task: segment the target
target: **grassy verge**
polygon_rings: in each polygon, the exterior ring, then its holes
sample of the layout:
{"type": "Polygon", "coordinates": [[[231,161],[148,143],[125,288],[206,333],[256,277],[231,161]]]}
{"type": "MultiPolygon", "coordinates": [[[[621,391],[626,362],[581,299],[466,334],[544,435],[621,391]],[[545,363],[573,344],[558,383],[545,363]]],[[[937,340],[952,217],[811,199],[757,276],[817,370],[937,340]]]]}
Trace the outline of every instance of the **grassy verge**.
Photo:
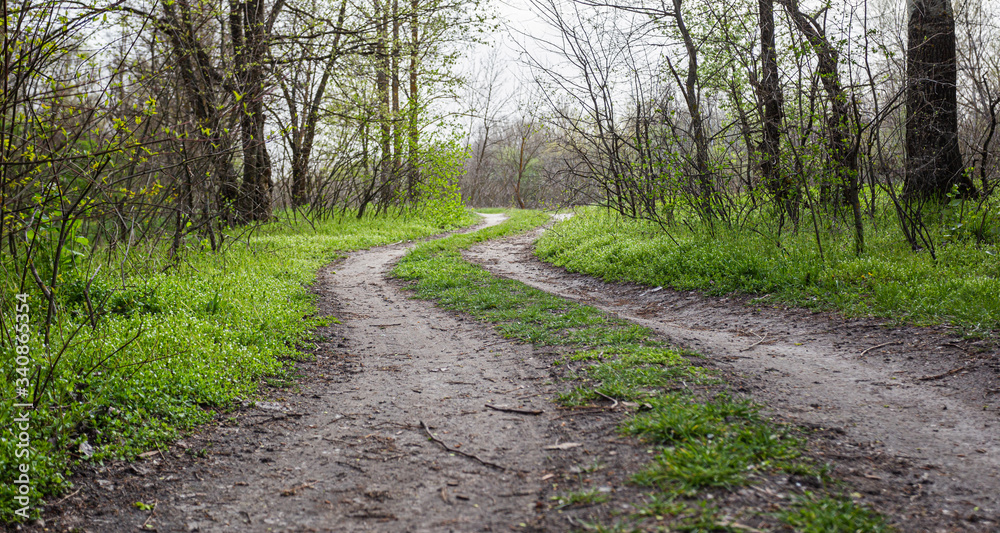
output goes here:
{"type": "MultiPolygon", "coordinates": [[[[621,434],[634,436],[654,451],[654,458],[644,468],[631,474],[631,482],[646,491],[646,502],[634,513],[620,517],[615,525],[590,524],[591,529],[603,531],[631,531],[663,526],[672,531],[739,531],[724,524],[719,507],[704,502],[709,491],[730,491],[776,473],[817,476],[820,480],[819,496],[805,491],[795,502],[782,501],[768,517],[788,525],[817,524],[815,531],[885,531],[884,519],[828,486],[821,470],[802,457],[804,442],[789,430],[765,419],[754,404],[731,397],[717,378],[697,365],[697,357],[680,352],[654,339],[650,330],[610,316],[594,308],[581,305],[492,274],[462,259],[460,249],[492,237],[516,233],[535,223],[533,214],[515,212],[508,222],[481,232],[422,244],[400,261],[393,274],[411,282],[417,298],[434,300],[443,307],[464,312],[493,325],[502,336],[538,345],[554,347],[562,354],[553,364],[578,368],[568,373],[574,385],[556,398],[566,408],[609,400],[628,402],[634,412],[618,427],[621,434]]],[[[606,505],[612,498],[592,486],[555,496],[553,508],[606,505]]]]}
{"type": "MultiPolygon", "coordinates": [[[[84,262],[66,274],[57,322],[53,327],[53,351],[45,352],[39,331],[31,333],[31,351],[38,373],[32,377],[36,409],[30,413],[29,453],[19,455],[18,438],[7,429],[14,427],[16,392],[13,347],[3,345],[1,354],[7,379],[0,383],[0,424],[5,429],[0,439],[0,512],[4,523],[26,518],[15,513],[21,506],[14,502],[19,463],[29,465],[31,506],[24,514],[35,515],[39,502],[66,489],[69,470],[80,462],[134,457],[138,453],[161,447],[196,425],[212,419],[216,409],[253,394],[262,379],[281,379],[288,359],[299,357],[295,346],[324,320],[311,316],[315,308],[309,288],[318,270],[342,252],[430,235],[446,229],[426,216],[413,215],[358,219],[351,217],[319,223],[314,227],[301,223],[275,223],[262,227],[246,242],[234,243],[223,254],[191,250],[176,265],[151,261],[125,281],[103,272],[89,282],[89,298],[101,316],[94,324],[86,317],[83,289],[97,267],[84,262]]],[[[32,296],[30,317],[36,325],[44,316],[38,296],[32,296]]],[[[470,217],[451,224],[472,222],[470,217]]]]}
{"type": "Polygon", "coordinates": [[[869,230],[866,254],[854,256],[852,239],[827,237],[824,260],[820,260],[813,236],[806,232],[784,234],[778,242],[770,235],[718,228],[714,236],[682,227],[671,229],[673,240],[656,227],[641,221],[624,220],[598,209],[582,209],[572,218],[541,236],[535,253],[545,261],[610,281],[633,281],[653,286],[701,290],[711,294],[742,293],[763,295],[788,304],[823,309],[835,309],[852,316],[891,317],[907,324],[955,324],[970,333],[987,333],[1000,327],[1000,251],[993,245],[976,246],[969,242],[954,242],[939,246],[936,263],[926,254],[913,253],[888,224],[869,230]]]}

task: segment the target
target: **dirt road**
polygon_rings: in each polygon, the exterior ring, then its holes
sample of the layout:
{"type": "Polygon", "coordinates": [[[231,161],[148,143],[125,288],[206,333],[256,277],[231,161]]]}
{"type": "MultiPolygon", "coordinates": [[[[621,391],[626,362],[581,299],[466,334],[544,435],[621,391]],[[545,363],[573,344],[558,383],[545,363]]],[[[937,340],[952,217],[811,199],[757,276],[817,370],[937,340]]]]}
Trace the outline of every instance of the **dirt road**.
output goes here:
{"type": "MultiPolygon", "coordinates": [[[[547,399],[553,391],[546,365],[533,357],[531,347],[509,343],[475,322],[438,309],[430,302],[413,300],[385,275],[410,246],[401,244],[358,252],[322,271],[315,285],[321,313],[338,317],[343,324],[320,329],[315,362],[301,363],[298,390],[244,408],[217,427],[182,441],[173,451],[130,466],[118,465],[84,474],[75,481],[82,491],[49,510],[49,525],[58,530],[74,527],[95,533],[134,531],[143,526],[161,531],[244,532],[291,531],[436,531],[505,530],[531,519],[551,453],[542,448],[560,442],[561,433],[549,431],[557,414],[547,399]],[[545,411],[541,416],[509,413],[485,405],[545,411]],[[130,504],[137,501],[156,506],[152,512],[130,504]],[[424,426],[440,441],[431,441],[424,426]]],[[[486,224],[499,223],[503,217],[489,216],[486,224]]]]}
{"type": "MultiPolygon", "coordinates": [[[[79,491],[47,508],[46,523],[24,528],[39,531],[133,532],[143,528],[164,532],[455,531],[568,530],[575,518],[547,510],[560,485],[583,477],[601,490],[621,494],[633,489],[624,481],[648,456],[643,448],[617,438],[614,429],[619,413],[573,415],[555,410],[552,355],[504,340],[483,325],[411,298],[385,273],[409,248],[399,244],[358,252],[322,271],[315,285],[321,311],[343,321],[319,331],[314,361],[299,363],[297,385],[278,391],[270,401],[247,405],[171,449],[138,462],[93,468],[74,479],[79,491]],[[543,411],[537,415],[496,410],[487,406],[543,411]],[[579,444],[567,449],[545,449],[569,441],[579,444]],[[589,474],[587,464],[606,467],[600,474],[589,474]]],[[[972,361],[919,354],[946,341],[910,330],[894,333],[870,324],[794,311],[759,309],[737,302],[630,286],[607,285],[542,264],[530,255],[532,234],[476,247],[467,256],[502,275],[608,310],[652,328],[742,375],[740,388],[800,423],[836,428],[824,452],[832,459],[848,458],[849,471],[841,476],[885,497],[898,513],[923,513],[943,531],[988,530],[998,505],[1000,443],[996,410],[975,399],[990,382],[957,372],[935,379],[919,380],[972,361]]],[[[963,354],[976,347],[960,340],[963,354]]]]}

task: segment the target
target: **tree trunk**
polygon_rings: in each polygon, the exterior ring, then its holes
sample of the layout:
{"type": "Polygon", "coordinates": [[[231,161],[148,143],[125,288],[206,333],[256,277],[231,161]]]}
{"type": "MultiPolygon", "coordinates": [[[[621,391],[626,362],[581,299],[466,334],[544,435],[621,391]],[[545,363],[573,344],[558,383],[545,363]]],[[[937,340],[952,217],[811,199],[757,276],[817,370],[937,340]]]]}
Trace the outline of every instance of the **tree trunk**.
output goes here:
{"type": "MultiPolygon", "coordinates": [[[[392,39],[390,56],[391,82],[391,113],[393,154],[392,167],[393,180],[397,181],[401,173],[402,164],[401,159],[403,140],[403,128],[401,128],[400,105],[400,61],[401,53],[400,30],[399,0],[392,0],[392,39]]],[[[406,195],[409,197],[409,190],[406,195]]]]}
{"type": "Polygon", "coordinates": [[[966,197],[974,195],[976,191],[971,179],[964,171],[957,133],[957,82],[955,24],[950,0],[908,0],[909,21],[908,26],[906,109],[906,174],[903,192],[904,198],[921,200],[930,199],[942,200],[956,187],[959,194],[966,197]]]}
{"type": "Polygon", "coordinates": [[[410,26],[411,38],[409,77],[409,91],[407,103],[409,112],[408,178],[407,189],[411,198],[416,196],[416,184],[419,183],[418,154],[419,131],[418,126],[419,109],[418,90],[418,52],[419,48],[418,31],[418,14],[419,0],[411,0],[410,26]]]}
{"type": "MultiPolygon", "coordinates": [[[[265,118],[263,110],[264,88],[265,83],[263,69],[269,30],[263,0],[249,0],[243,3],[230,2],[230,22],[235,63],[239,69],[235,77],[241,114],[240,115],[241,145],[243,153],[243,178],[236,203],[239,222],[262,221],[271,217],[271,190],[273,186],[270,157],[265,142],[265,118]]],[[[280,3],[276,3],[274,10],[280,9],[280,3]]]]}
{"type": "Polygon", "coordinates": [[[390,54],[388,48],[389,14],[382,4],[382,0],[375,0],[375,11],[377,30],[376,57],[376,85],[378,117],[381,136],[380,140],[381,152],[379,167],[379,178],[381,182],[379,189],[383,192],[382,201],[388,203],[391,197],[392,189],[389,185],[392,179],[391,165],[392,161],[392,135],[390,119],[390,54]]]}
{"type": "Polygon", "coordinates": [[[715,217],[713,202],[715,194],[712,175],[709,168],[708,139],[705,133],[704,121],[700,106],[700,94],[698,84],[698,50],[693,38],[685,23],[682,8],[682,0],[673,0],[675,21],[683,40],[688,57],[688,67],[683,91],[691,121],[693,139],[695,146],[695,172],[697,176],[698,202],[702,215],[710,219],[715,217]]]}
{"type": "Polygon", "coordinates": [[[233,211],[238,194],[238,184],[229,149],[229,143],[223,133],[223,125],[219,103],[222,98],[217,94],[221,84],[221,75],[214,70],[202,45],[195,37],[190,4],[185,0],[172,3],[163,3],[164,17],[158,20],[158,28],[169,37],[171,48],[178,64],[184,93],[194,115],[197,133],[203,140],[199,151],[209,159],[209,167],[217,185],[214,208],[221,219],[228,225],[234,222],[233,211]]]}
{"type": "MultiPolygon", "coordinates": [[[[292,164],[292,203],[296,208],[309,202],[309,165],[320,115],[320,110],[333,69],[340,54],[340,42],[342,33],[338,32],[334,37],[330,52],[330,57],[325,66],[323,73],[314,93],[300,114],[297,110],[295,87],[289,87],[279,78],[287,104],[290,110],[292,131],[285,137],[293,153],[292,164]]],[[[339,10],[336,29],[343,28],[346,15],[347,0],[343,0],[339,10]]]]}
{"type": "Polygon", "coordinates": [[[793,199],[793,182],[787,177],[782,177],[780,170],[780,130],[783,117],[783,96],[780,84],[775,43],[775,27],[773,9],[773,0],[759,0],[759,24],[761,35],[761,64],[760,99],[763,106],[763,133],[759,148],[761,172],[765,185],[774,197],[777,204],[793,221],[797,223],[797,206],[793,199]]]}

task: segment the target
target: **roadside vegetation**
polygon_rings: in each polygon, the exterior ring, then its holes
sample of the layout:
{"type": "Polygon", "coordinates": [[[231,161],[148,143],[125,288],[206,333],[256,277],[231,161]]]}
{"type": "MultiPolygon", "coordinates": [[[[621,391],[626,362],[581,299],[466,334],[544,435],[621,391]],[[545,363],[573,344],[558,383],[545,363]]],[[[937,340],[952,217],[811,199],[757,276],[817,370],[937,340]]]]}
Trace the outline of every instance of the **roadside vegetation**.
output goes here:
{"type": "MultiPolygon", "coordinates": [[[[630,483],[644,488],[645,501],[636,503],[635,513],[619,514],[608,524],[587,524],[588,529],[600,531],[639,531],[654,527],[675,531],[738,531],[746,525],[728,525],[722,518],[723,511],[712,501],[712,491],[730,491],[780,473],[808,476],[817,480],[818,490],[804,491],[793,501],[775,501],[778,510],[764,516],[747,509],[740,514],[797,527],[804,524],[816,531],[887,531],[884,519],[851,498],[825,474],[825,469],[804,456],[805,442],[795,429],[773,423],[760,413],[760,406],[733,396],[719,377],[698,365],[698,354],[680,351],[657,340],[649,330],[597,310],[494,275],[462,258],[461,250],[486,239],[515,234],[539,223],[539,214],[515,210],[506,223],[471,234],[454,236],[420,245],[398,263],[393,275],[409,281],[416,297],[435,301],[442,307],[466,313],[492,325],[503,336],[550,349],[559,354],[551,363],[562,372],[569,386],[555,400],[566,409],[610,401],[626,403],[631,412],[618,427],[621,434],[632,436],[655,452],[646,466],[630,474],[630,483]]],[[[593,487],[583,486],[553,497],[552,509],[613,504],[613,497],[593,487]]]]}
{"type": "MultiPolygon", "coordinates": [[[[314,317],[314,297],[308,290],[318,270],[343,252],[426,236],[473,221],[461,210],[446,217],[432,210],[358,218],[350,214],[319,221],[280,219],[232,241],[224,250],[212,252],[193,239],[181,255],[172,260],[162,253],[149,253],[137,270],[123,280],[120,271],[101,265],[129,260],[125,252],[89,256],[81,249],[65,267],[56,297],[57,313],[49,329],[51,350],[44,347],[45,298],[28,288],[29,317],[35,322],[29,336],[33,387],[21,398],[9,366],[0,388],[0,425],[13,427],[14,403],[35,403],[30,415],[30,441],[31,513],[37,512],[39,502],[66,490],[71,469],[84,463],[128,458],[165,446],[193,427],[208,421],[235,401],[252,399],[260,383],[283,380],[289,361],[302,356],[296,346],[309,340],[312,329],[330,319],[314,317]]],[[[0,441],[0,509],[4,522],[25,518],[14,515],[18,470],[17,443],[6,430],[0,441]]],[[[16,279],[5,278],[5,295],[17,292],[16,279]]],[[[14,360],[13,344],[3,343],[4,360],[14,360]]]]}
{"type": "Polygon", "coordinates": [[[877,316],[912,324],[950,324],[961,327],[966,333],[983,335],[1000,327],[1000,254],[994,235],[984,242],[960,228],[940,224],[935,227],[941,241],[934,259],[927,253],[914,253],[906,243],[899,240],[893,221],[885,216],[868,237],[869,245],[863,254],[856,254],[851,240],[834,229],[825,229],[821,235],[822,256],[813,231],[764,232],[765,224],[746,227],[708,227],[692,219],[688,224],[678,224],[665,231],[658,225],[644,221],[624,218],[600,208],[577,209],[575,216],[545,233],[537,243],[536,254],[542,259],[572,271],[585,273],[610,281],[628,281],[683,290],[694,289],[717,295],[735,293],[762,295],[754,302],[787,304],[817,309],[837,310],[849,316],[877,316]]]}

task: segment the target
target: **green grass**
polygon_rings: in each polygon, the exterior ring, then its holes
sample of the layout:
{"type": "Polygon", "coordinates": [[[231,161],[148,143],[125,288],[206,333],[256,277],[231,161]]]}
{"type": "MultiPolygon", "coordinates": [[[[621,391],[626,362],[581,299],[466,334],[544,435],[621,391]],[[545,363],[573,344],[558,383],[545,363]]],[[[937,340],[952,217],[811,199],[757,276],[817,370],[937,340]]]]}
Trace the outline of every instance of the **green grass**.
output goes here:
{"type": "MultiPolygon", "coordinates": [[[[804,441],[760,415],[758,405],[732,398],[723,392],[709,393],[704,391],[724,388],[722,381],[694,363],[698,358],[678,352],[653,338],[649,330],[610,316],[601,311],[542,292],[516,281],[496,277],[484,269],[462,259],[461,250],[476,243],[525,230],[543,221],[536,213],[514,211],[509,221],[490,229],[421,244],[400,261],[393,274],[412,283],[409,287],[417,298],[434,300],[442,307],[467,313],[494,327],[506,337],[541,346],[556,347],[565,353],[552,363],[566,369],[574,385],[557,396],[557,402],[570,408],[611,401],[628,402],[637,410],[618,428],[623,434],[638,437],[656,453],[654,459],[631,478],[636,484],[653,488],[648,505],[629,519],[633,524],[620,521],[614,525],[586,524],[593,531],[634,531],[634,523],[661,525],[666,517],[672,531],[737,531],[721,521],[721,513],[714,507],[688,503],[706,490],[725,490],[752,483],[759,476],[779,472],[815,474],[814,466],[801,458],[804,441]],[[703,393],[691,392],[693,385],[703,393]]],[[[589,488],[556,495],[556,509],[605,503],[611,496],[589,488]]]]}
{"type": "Polygon", "coordinates": [[[711,294],[741,293],[767,295],[775,302],[824,309],[836,309],[848,315],[888,317],[910,324],[956,324],[971,333],[984,333],[1000,328],[1000,249],[994,244],[977,245],[972,240],[952,240],[938,246],[936,262],[926,252],[915,253],[898,237],[898,229],[888,220],[868,229],[866,254],[855,257],[850,236],[833,233],[824,236],[825,260],[820,260],[813,234],[803,229],[798,234],[785,232],[779,240],[765,232],[729,230],[717,225],[714,236],[698,226],[671,228],[672,241],[660,228],[646,222],[622,219],[601,209],[578,209],[577,215],[541,235],[535,252],[542,259],[572,271],[586,273],[608,281],[629,281],[684,290],[695,289],[711,294]]]}
{"type": "MultiPolygon", "coordinates": [[[[295,346],[309,339],[313,329],[328,320],[315,317],[314,297],[308,289],[318,270],[343,252],[433,234],[445,229],[439,221],[413,213],[386,217],[345,218],[316,223],[315,229],[305,223],[275,222],[219,253],[200,251],[201,245],[193,241],[178,263],[160,262],[157,255],[124,282],[104,268],[91,283],[89,295],[101,316],[94,327],[86,318],[83,289],[97,267],[81,259],[74,270],[67,270],[58,296],[60,311],[53,332],[53,346],[66,348],[63,354],[44,352],[39,331],[32,332],[32,353],[43,382],[50,371],[52,377],[31,416],[30,493],[32,514],[40,502],[68,488],[67,473],[83,459],[77,450],[84,441],[95,449],[91,461],[134,457],[138,453],[165,446],[183,432],[209,420],[236,399],[252,396],[260,383],[288,384],[287,361],[301,357],[295,346]]],[[[0,516],[6,523],[17,519],[13,500],[18,463],[16,442],[6,428],[0,438],[0,516]]],[[[0,351],[6,377],[0,384],[0,426],[13,428],[14,397],[13,347],[4,344],[0,351]]],[[[39,296],[33,295],[31,318],[36,327],[43,318],[39,296]]],[[[8,322],[13,299],[5,296],[3,311],[8,322]]],[[[14,294],[14,280],[5,279],[5,295],[14,294]]],[[[449,225],[472,222],[468,216],[449,225]]]]}
{"type": "Polygon", "coordinates": [[[837,533],[841,532],[862,533],[879,533],[890,531],[883,518],[865,507],[858,505],[846,498],[819,496],[807,492],[803,497],[799,498],[791,509],[778,513],[779,518],[800,533],[837,533]]]}
{"type": "Polygon", "coordinates": [[[574,491],[552,497],[553,500],[557,502],[557,508],[561,508],[577,506],[585,506],[598,504],[606,502],[610,499],[609,495],[601,492],[597,489],[591,489],[587,490],[574,491]]]}

